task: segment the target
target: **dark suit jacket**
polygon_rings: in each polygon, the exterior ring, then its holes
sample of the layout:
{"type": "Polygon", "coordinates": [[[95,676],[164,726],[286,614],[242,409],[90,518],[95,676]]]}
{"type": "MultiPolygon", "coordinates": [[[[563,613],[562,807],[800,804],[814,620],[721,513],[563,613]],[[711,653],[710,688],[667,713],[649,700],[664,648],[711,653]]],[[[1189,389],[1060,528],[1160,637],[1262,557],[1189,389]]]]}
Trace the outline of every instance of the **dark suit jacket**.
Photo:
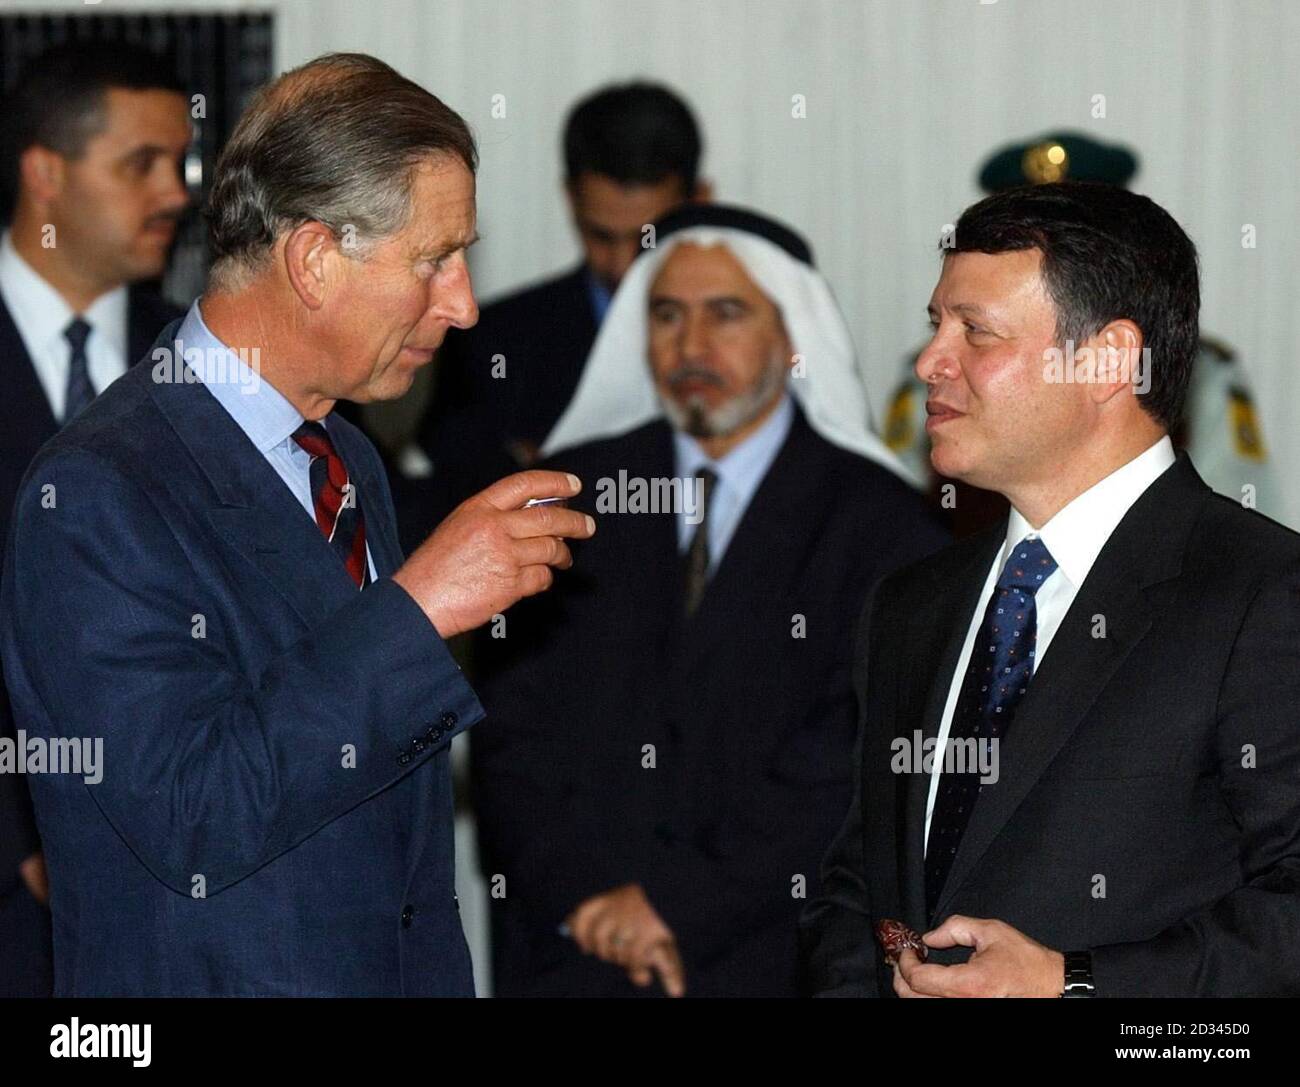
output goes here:
{"type": "Polygon", "coordinates": [[[407,540],[422,538],[451,508],[497,479],[518,470],[521,463],[514,451],[519,442],[539,448],[571,400],[598,328],[588,290],[585,264],[576,269],[485,306],[471,330],[450,330],[439,354],[433,397],[420,428],[419,441],[434,464],[434,474],[407,540]],[[505,378],[491,376],[496,355],[505,357],[505,378]]]}
{"type": "Polygon", "coordinates": [[[30,783],[51,877],[57,995],[470,995],[473,979],[454,894],[449,739],[482,716],[477,700],[422,610],[389,576],[401,561],[390,498],[374,448],[341,419],[327,423],[357,488],[379,581],[361,593],[290,490],[202,384],[156,382],[146,364],[126,374],[41,450],[20,490],[0,601],[0,644],[17,724],[31,736],[103,737],[103,780],[94,785],[68,774],[32,775],[30,783]]]}
{"type": "MultiPolygon", "coordinates": [[[[21,777],[0,774],[0,996],[49,994],[51,984],[49,914],[32,900],[18,874],[18,863],[40,849],[27,786],[21,777]]],[[[57,432],[58,425],[6,302],[0,295],[0,552],[8,538],[10,515],[21,478],[41,446],[57,432]]],[[[180,316],[180,310],[149,291],[135,286],[128,291],[128,361],[142,358],[166,323],[180,316]]],[[[12,717],[3,685],[0,681],[0,734],[13,737],[12,717]]]]}
{"type": "Polygon", "coordinates": [[[504,639],[483,638],[479,661],[488,668],[479,688],[490,717],[472,738],[475,798],[486,874],[505,874],[505,899],[493,899],[496,990],[502,994],[631,994],[621,969],[586,958],[555,930],[565,916],[590,895],[637,881],[678,938],[692,995],[793,995],[800,882],[815,888],[818,864],[850,797],[849,759],[854,729],[849,653],[858,606],[873,579],[945,543],[919,496],[885,469],[827,443],[797,414],[788,438],[755,494],[692,620],[685,624],[675,518],[672,513],[603,513],[597,501],[602,477],[670,478],[675,472],[670,429],[664,421],[557,455],[553,466],[576,472],[586,485],[578,505],[597,516],[597,534],[576,548],[574,569],[559,575],[553,592],[507,614],[504,639]],[[646,744],[654,746],[654,769],[644,767],[646,744]]]}
{"type": "MultiPolygon", "coordinates": [[[[0,540],[7,540],[10,515],[22,476],[38,451],[60,429],[5,300],[0,296],[0,398],[0,532],[0,540]]],[[[131,364],[145,356],[164,327],[183,314],[182,310],[147,290],[133,287],[128,290],[128,331],[127,358],[131,364]]]]}
{"type": "MultiPolygon", "coordinates": [[[[1185,454],[1138,499],[1107,542],[1042,660],[1000,750],[1000,780],[982,790],[933,918],[926,916],[921,852],[929,775],[890,772],[895,737],[935,736],[968,623],[1006,526],[962,542],[883,581],[863,613],[855,683],[862,707],[857,795],[823,869],[825,898],[809,907],[805,923],[813,988],[826,995],[892,995],[891,978],[872,939],[872,921],[895,917],[921,932],[952,914],[1001,919],[1057,951],[1092,949],[1097,993],[1108,996],[1296,995],[1300,988],[1300,536],[1208,490],[1185,454]]],[[[969,956],[934,952],[940,963],[969,956]]]]}

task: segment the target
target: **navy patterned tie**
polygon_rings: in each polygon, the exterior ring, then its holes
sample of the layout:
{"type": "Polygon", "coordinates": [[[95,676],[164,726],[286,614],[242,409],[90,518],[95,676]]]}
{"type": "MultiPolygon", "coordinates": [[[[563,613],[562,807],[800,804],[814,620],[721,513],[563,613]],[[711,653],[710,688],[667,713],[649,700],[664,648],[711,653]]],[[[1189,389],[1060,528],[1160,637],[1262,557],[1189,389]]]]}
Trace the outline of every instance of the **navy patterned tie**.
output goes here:
{"type": "MultiPolygon", "coordinates": [[[[975,740],[966,744],[967,751],[987,740],[1001,742],[1032,677],[1037,632],[1035,594],[1058,566],[1039,537],[1026,537],[1012,551],[995,586],[973,649],[950,727],[948,742],[975,740]]],[[[966,758],[963,772],[942,772],[932,815],[925,861],[927,910],[931,918],[982,786],[976,759],[966,758]]]]}
{"type": "Polygon", "coordinates": [[[65,424],[70,421],[93,401],[96,394],[88,373],[88,364],[86,344],[93,328],[83,319],[77,316],[66,327],[63,334],[71,347],[69,372],[66,390],[63,420],[65,424]]]}

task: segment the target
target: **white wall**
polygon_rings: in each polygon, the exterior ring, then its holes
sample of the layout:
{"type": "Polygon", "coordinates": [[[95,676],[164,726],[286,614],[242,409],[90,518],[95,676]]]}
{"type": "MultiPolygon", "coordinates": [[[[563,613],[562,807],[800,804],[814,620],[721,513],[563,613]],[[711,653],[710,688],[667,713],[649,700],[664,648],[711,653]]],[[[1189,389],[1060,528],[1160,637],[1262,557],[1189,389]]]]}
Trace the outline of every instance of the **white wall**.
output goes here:
{"type": "Polygon", "coordinates": [[[923,309],[938,269],[934,246],[940,229],[977,195],[975,167],[992,146],[1050,128],[1069,127],[1140,148],[1144,164],[1135,186],[1166,206],[1190,231],[1203,255],[1205,328],[1239,348],[1256,385],[1265,431],[1285,487],[1288,521],[1300,521],[1300,429],[1297,422],[1300,370],[1293,362],[1293,316],[1300,297],[1296,174],[1300,149],[1300,70],[1290,52],[1300,37],[1300,4],[1290,0],[707,0],[189,0],[0,0],[2,10],[271,9],[280,13],[277,47],[284,68],[329,50],[372,51],[432,90],[469,119],[481,142],[480,213],[484,241],[475,251],[475,277],[483,297],[568,264],[577,254],[560,199],[559,132],[568,105],[601,82],[643,75],[666,80],[691,98],[706,130],[706,169],[723,199],[753,205],[792,222],[809,236],[850,320],[879,413],[907,352],[923,336],[923,309]],[[1257,227],[1257,248],[1243,249],[1240,234],[1247,223],[1257,227]],[[790,117],[795,94],[807,96],[807,118],[790,117]],[[506,118],[490,116],[496,94],[505,95],[506,118]],[[1105,95],[1106,117],[1093,118],[1093,95],[1105,95]]]}
{"type": "Polygon", "coordinates": [[[480,202],[483,235],[474,271],[485,296],[563,265],[577,254],[559,198],[559,129],[573,99],[604,81],[642,74],[667,80],[690,97],[707,131],[706,169],[724,199],[751,204],[787,219],[808,233],[849,317],[879,412],[907,351],[923,337],[924,306],[938,270],[934,245],[940,229],[976,196],[975,166],[994,145],[1063,125],[1139,148],[1144,162],[1135,186],[1166,206],[1191,232],[1203,255],[1205,328],[1238,347],[1257,386],[1266,435],[1282,475],[1291,523],[1300,521],[1300,450],[1293,318],[1300,295],[1297,168],[1300,72],[1291,51],[1300,37],[1300,5],[1289,0],[996,0],[555,0],[480,0],[468,3],[415,0],[315,0],[282,5],[281,58],[289,66],[328,49],[360,49],[380,54],[466,114],[482,142],[480,202]],[[790,117],[794,94],[806,95],[807,118],[790,117]],[[1256,225],[1257,248],[1242,248],[1242,226],[1256,225]],[[495,94],[505,95],[507,117],[491,118],[495,94]],[[1105,95],[1106,118],[1093,118],[1093,95],[1105,95]]]}

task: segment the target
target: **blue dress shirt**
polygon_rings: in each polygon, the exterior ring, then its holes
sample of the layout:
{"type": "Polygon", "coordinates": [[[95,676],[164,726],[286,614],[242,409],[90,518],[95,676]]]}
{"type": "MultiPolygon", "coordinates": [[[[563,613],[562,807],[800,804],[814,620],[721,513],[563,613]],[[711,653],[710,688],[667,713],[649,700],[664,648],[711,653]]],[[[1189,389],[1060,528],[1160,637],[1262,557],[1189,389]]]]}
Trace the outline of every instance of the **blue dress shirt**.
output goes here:
{"type": "Polygon", "coordinates": [[[587,270],[587,288],[597,326],[603,323],[612,299],[612,293],[593,271],[587,270]]]}
{"type": "MultiPolygon", "coordinates": [[[[794,408],[788,392],[761,427],[718,461],[710,459],[693,437],[674,430],[674,447],[677,476],[691,479],[704,467],[711,469],[717,476],[709,511],[710,576],[715,571],[751,500],[787,437],[794,415],[794,408]]],[[[678,549],[684,552],[698,527],[688,522],[685,509],[677,509],[678,549]]]]}
{"type": "MultiPolygon", "coordinates": [[[[309,468],[312,458],[291,437],[305,419],[285,397],[215,336],[204,323],[197,299],[183,320],[177,335],[183,353],[195,348],[203,353],[204,366],[191,368],[285,483],[316,527],[309,468]]],[[[368,542],[367,557],[372,582],[378,579],[368,542]]]]}

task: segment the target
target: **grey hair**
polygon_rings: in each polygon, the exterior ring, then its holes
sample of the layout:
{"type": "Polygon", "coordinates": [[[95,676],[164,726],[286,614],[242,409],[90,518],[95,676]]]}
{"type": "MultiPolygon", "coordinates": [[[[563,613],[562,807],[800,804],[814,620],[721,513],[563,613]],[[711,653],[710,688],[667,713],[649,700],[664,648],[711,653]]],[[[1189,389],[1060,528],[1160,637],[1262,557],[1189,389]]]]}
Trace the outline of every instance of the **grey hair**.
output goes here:
{"type": "Polygon", "coordinates": [[[218,159],[207,213],[215,261],[210,275],[215,289],[237,289],[263,264],[281,235],[306,221],[319,221],[345,242],[348,254],[363,259],[376,243],[400,231],[409,219],[411,187],[417,167],[435,157],[451,157],[475,172],[478,160],[474,139],[464,120],[437,98],[374,57],[362,54],[328,54],[282,76],[258,92],[218,159]]]}

